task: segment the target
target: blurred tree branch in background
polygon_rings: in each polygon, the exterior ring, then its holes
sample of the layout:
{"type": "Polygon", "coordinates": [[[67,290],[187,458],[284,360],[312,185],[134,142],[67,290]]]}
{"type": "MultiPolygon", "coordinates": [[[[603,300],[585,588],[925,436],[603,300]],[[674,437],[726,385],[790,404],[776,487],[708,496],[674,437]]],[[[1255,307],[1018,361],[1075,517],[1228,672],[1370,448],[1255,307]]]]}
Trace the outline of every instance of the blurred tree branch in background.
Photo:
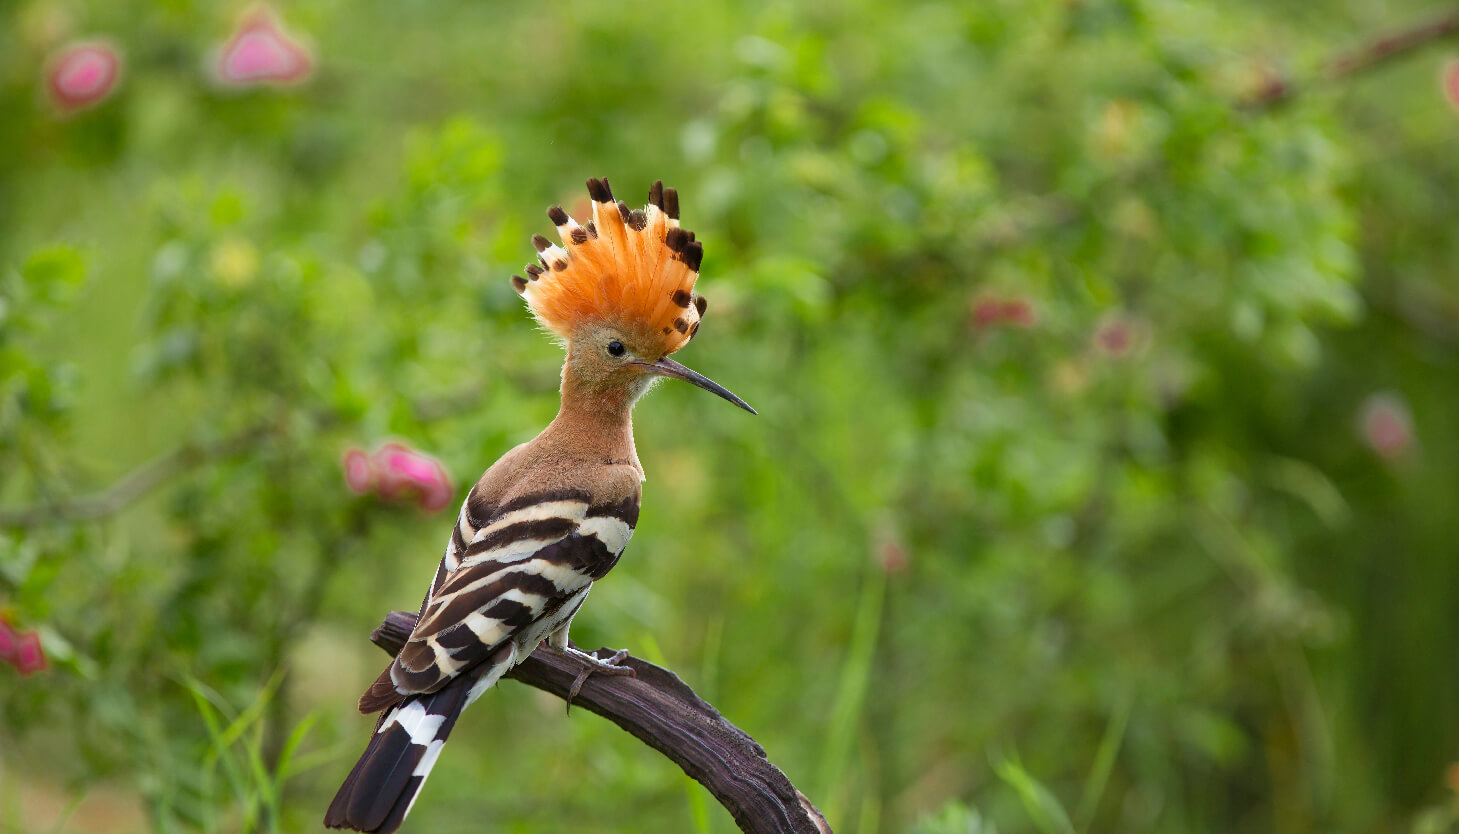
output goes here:
{"type": "MultiPolygon", "coordinates": [[[[830,834],[831,828],[822,814],[768,758],[762,746],[703,700],[672,671],[629,655],[621,664],[635,670],[637,676],[609,679],[590,675],[572,702],[606,718],[667,757],[717,797],[746,834],[830,834]]],[[[550,651],[539,648],[505,676],[567,700],[579,667],[550,651]]],[[[370,639],[393,657],[401,650],[414,627],[417,616],[398,610],[387,615],[370,639]]]]}
{"type": "MultiPolygon", "coordinates": [[[[223,459],[235,457],[288,432],[285,422],[269,420],[260,422],[218,441],[185,444],[136,467],[105,488],[88,494],[56,498],[22,506],[0,507],[0,527],[30,527],[76,521],[96,520],[117,513],[174,478],[223,459]]],[[[411,408],[417,419],[425,423],[450,417],[469,410],[480,402],[485,390],[483,385],[474,382],[454,392],[413,401],[411,408]]],[[[336,411],[321,408],[312,415],[315,428],[325,428],[340,423],[344,417],[336,411]]]]}
{"type": "Polygon", "coordinates": [[[1253,109],[1265,109],[1284,104],[1313,87],[1336,82],[1380,66],[1434,42],[1459,33],[1459,7],[1446,12],[1379,35],[1351,48],[1339,52],[1324,62],[1319,70],[1308,79],[1297,79],[1287,75],[1275,74],[1267,78],[1260,87],[1243,105],[1253,109]]]}
{"type": "Polygon", "coordinates": [[[166,453],[136,467],[107,487],[89,494],[51,499],[24,506],[0,507],[0,527],[29,527],[75,521],[96,520],[117,513],[145,495],[176,477],[216,461],[242,453],[268,438],[278,430],[272,422],[252,426],[225,439],[210,443],[190,443],[166,453]]]}

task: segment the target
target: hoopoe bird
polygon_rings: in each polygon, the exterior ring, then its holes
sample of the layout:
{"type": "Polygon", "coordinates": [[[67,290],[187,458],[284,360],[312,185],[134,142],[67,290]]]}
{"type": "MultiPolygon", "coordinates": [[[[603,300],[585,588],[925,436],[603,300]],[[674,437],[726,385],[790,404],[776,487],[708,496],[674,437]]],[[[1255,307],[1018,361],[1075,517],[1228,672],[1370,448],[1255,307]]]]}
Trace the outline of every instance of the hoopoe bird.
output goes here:
{"type": "Polygon", "coordinates": [[[679,225],[678,193],[656,181],[643,211],[615,201],[606,178],[587,180],[593,219],[582,226],[558,206],[547,211],[563,243],[557,247],[538,234],[532,240],[540,260],[511,281],[539,323],[565,344],[560,413],[536,438],[509,451],[483,474],[467,495],[409,641],[358,702],[361,713],[383,711],[368,746],[338,792],[325,817],[327,827],[391,833],[403,823],[461,712],[546,640],[548,648],[581,664],[574,694],[588,674],[632,674],[631,668],[616,665],[628,652],[603,660],[568,646],[568,629],[593,585],[617,563],[637,523],[644,474],[636,452],[631,422],[631,408],[656,380],[667,377],[687,381],[754,413],[752,407],[723,387],[668,357],[695,337],[707,304],[694,290],[704,250],[693,234],[679,225]]]}

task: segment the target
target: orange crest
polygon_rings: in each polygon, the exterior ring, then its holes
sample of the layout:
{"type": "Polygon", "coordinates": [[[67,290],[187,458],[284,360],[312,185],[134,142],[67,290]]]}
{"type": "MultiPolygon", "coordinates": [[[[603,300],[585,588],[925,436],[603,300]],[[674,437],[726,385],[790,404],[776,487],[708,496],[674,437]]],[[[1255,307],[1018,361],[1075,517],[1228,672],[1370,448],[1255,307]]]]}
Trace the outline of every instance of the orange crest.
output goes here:
{"type": "Polygon", "coordinates": [[[538,234],[532,238],[541,264],[527,265],[528,278],[513,276],[513,284],[540,323],[566,340],[578,327],[591,322],[606,322],[622,328],[636,346],[662,356],[680,350],[696,333],[707,302],[693,292],[704,250],[691,232],[679,227],[678,193],[656,182],[650,190],[649,203],[644,210],[630,210],[624,202],[615,202],[606,178],[587,180],[594,218],[584,226],[579,224],[557,205],[547,211],[563,243],[557,247],[538,234]]]}

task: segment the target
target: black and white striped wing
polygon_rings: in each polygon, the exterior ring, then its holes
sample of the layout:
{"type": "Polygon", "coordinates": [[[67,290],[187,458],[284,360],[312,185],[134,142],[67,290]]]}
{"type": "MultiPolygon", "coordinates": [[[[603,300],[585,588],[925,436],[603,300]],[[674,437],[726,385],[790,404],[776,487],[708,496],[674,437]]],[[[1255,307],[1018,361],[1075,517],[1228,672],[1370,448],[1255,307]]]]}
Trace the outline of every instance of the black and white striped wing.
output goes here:
{"type": "Polygon", "coordinates": [[[639,507],[636,497],[611,506],[590,504],[585,494],[556,494],[521,500],[488,515],[491,520],[478,528],[471,498],[463,507],[459,522],[413,633],[393,663],[361,700],[362,712],[389,706],[407,695],[436,692],[456,677],[485,663],[497,668],[477,670],[473,699],[576,613],[591,585],[613,567],[631,535],[639,507]]]}
{"type": "Polygon", "coordinates": [[[474,491],[465,504],[412,636],[397,658],[360,700],[362,712],[385,709],[366,749],[336,795],[324,819],[327,827],[391,833],[400,826],[418,795],[461,711],[577,612],[591,585],[614,565],[632,533],[638,511],[637,494],[614,505],[593,505],[586,493],[560,492],[530,496],[497,508],[486,507],[474,491]]]}

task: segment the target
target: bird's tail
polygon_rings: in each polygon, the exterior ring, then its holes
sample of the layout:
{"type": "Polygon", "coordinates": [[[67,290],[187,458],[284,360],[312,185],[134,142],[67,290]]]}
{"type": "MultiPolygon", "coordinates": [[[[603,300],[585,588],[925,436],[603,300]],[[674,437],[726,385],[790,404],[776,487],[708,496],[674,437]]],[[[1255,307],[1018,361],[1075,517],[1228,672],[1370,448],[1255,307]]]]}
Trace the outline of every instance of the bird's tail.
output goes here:
{"type": "Polygon", "coordinates": [[[475,675],[463,675],[438,692],[406,698],[383,715],[365,751],[345,781],[328,809],[324,822],[327,827],[386,834],[397,830],[412,806],[460,713],[473,700],[470,696],[475,675]]]}

